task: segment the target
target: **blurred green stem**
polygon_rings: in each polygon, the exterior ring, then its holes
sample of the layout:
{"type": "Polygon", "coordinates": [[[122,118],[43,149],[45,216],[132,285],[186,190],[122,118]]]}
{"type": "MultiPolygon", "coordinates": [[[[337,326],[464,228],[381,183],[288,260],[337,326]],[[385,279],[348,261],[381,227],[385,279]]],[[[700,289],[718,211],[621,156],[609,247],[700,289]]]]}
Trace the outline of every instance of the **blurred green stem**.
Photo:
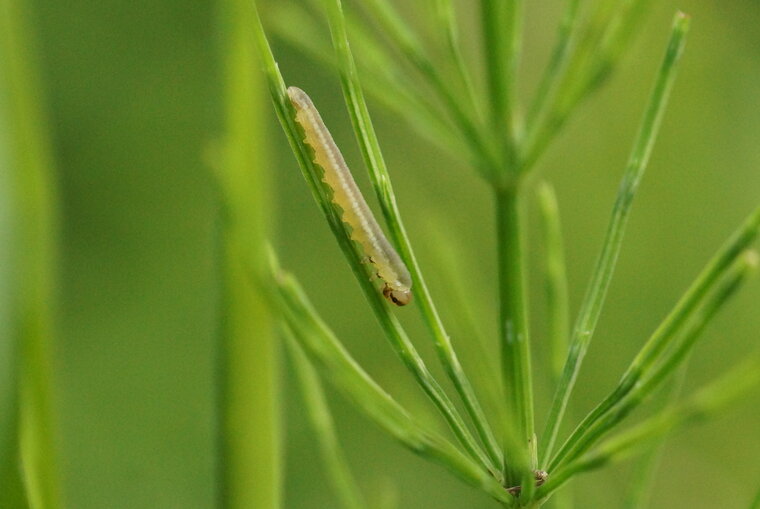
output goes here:
{"type": "Polygon", "coordinates": [[[287,339],[286,343],[293,364],[307,411],[320,446],[323,460],[327,469],[328,478],[340,500],[344,509],[365,509],[369,507],[363,497],[355,478],[352,474],[343,450],[340,445],[331,412],[326,399],[321,381],[305,354],[294,337],[292,329],[286,327],[287,339]]]}
{"type": "Polygon", "coordinates": [[[20,370],[21,450],[27,494],[30,505],[35,508],[55,509],[63,506],[59,477],[55,434],[56,430],[53,386],[54,309],[56,300],[57,210],[53,178],[53,160],[47,135],[47,126],[37,73],[33,39],[26,17],[28,5],[20,0],[0,0],[0,58],[4,89],[6,93],[10,143],[14,217],[14,259],[16,287],[14,325],[21,362],[20,370]]]}
{"type": "Polygon", "coordinates": [[[538,189],[538,199],[541,212],[541,224],[544,243],[544,283],[546,294],[548,341],[546,342],[548,363],[551,368],[552,381],[556,384],[560,376],[567,353],[567,346],[569,331],[569,307],[567,281],[564,252],[559,212],[556,195],[552,186],[545,182],[538,189]]]}
{"type": "Polygon", "coordinates": [[[280,505],[280,457],[276,375],[277,357],[268,308],[259,284],[268,272],[264,250],[266,195],[267,184],[264,172],[265,137],[261,122],[262,88],[256,67],[252,26],[254,22],[253,4],[246,0],[226,0],[222,5],[223,54],[225,65],[226,131],[224,158],[219,177],[224,192],[221,267],[223,280],[219,358],[219,507],[226,509],[277,509],[280,505]],[[257,283],[251,285],[251,268],[257,283]]]}

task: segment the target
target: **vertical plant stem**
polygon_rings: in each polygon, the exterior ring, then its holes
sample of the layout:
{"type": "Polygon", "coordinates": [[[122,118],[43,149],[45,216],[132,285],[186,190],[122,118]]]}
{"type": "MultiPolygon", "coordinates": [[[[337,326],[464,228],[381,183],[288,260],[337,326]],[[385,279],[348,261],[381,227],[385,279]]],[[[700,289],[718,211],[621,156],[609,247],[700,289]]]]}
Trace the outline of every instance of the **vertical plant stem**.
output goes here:
{"type": "Polygon", "coordinates": [[[503,151],[505,166],[503,170],[514,173],[518,172],[517,149],[516,86],[517,82],[516,78],[522,35],[522,22],[523,0],[504,1],[500,0],[481,0],[481,16],[484,38],[484,48],[489,92],[492,129],[497,133],[502,133],[501,144],[503,151]]]}
{"type": "Polygon", "coordinates": [[[260,287],[251,283],[251,269],[259,283],[268,271],[264,247],[266,231],[264,216],[267,200],[267,185],[264,171],[264,132],[259,112],[262,88],[255,63],[254,42],[251,27],[254,23],[253,4],[247,0],[227,0],[222,5],[223,56],[225,64],[226,144],[220,178],[224,193],[224,222],[221,241],[221,266],[223,280],[219,356],[219,500],[219,507],[226,509],[260,508],[273,509],[280,507],[280,452],[278,434],[277,379],[277,354],[267,306],[260,287]]]}
{"type": "MultiPolygon", "coordinates": [[[[519,185],[496,192],[496,200],[500,313],[500,329],[502,373],[510,417],[521,447],[530,453],[531,467],[535,467],[535,445],[533,403],[525,281],[526,267],[523,250],[523,205],[519,185]]],[[[510,485],[518,485],[526,473],[511,471],[507,464],[507,480],[510,485]]]]}
{"type": "MultiPolygon", "coordinates": [[[[18,222],[19,216],[13,208],[18,197],[13,195],[20,170],[16,168],[12,145],[3,135],[0,139],[0,487],[0,508],[28,508],[22,479],[19,442],[19,394],[21,357],[19,352],[21,339],[16,321],[19,312],[17,298],[19,292],[16,287],[19,282],[16,275],[20,258],[17,252],[18,222]]],[[[11,133],[12,109],[9,76],[10,67],[7,63],[11,54],[6,35],[11,32],[4,27],[9,18],[3,17],[0,21],[0,114],[0,133],[11,133]]],[[[3,7],[0,13],[6,14],[4,3],[0,2],[3,7]]]]}
{"type": "Polygon", "coordinates": [[[599,318],[622,244],[622,240],[634,197],[648,162],[671,89],[675,79],[677,64],[684,47],[690,19],[682,13],[678,13],[674,21],[669,44],[626,168],[600,255],[598,259],[575,326],[566,363],[551,407],[544,434],[546,446],[542,456],[542,466],[550,458],[565,411],[579,371],[599,318]]]}
{"type": "Polygon", "coordinates": [[[55,332],[54,319],[56,295],[57,210],[53,178],[54,165],[47,134],[47,126],[37,73],[33,38],[26,16],[29,5],[19,0],[0,0],[0,57],[4,97],[9,127],[10,164],[6,167],[10,173],[9,183],[12,189],[14,250],[13,261],[16,290],[13,322],[20,359],[20,397],[21,453],[28,500],[31,506],[55,509],[63,506],[61,490],[59,483],[54,396],[53,352],[55,332]]]}

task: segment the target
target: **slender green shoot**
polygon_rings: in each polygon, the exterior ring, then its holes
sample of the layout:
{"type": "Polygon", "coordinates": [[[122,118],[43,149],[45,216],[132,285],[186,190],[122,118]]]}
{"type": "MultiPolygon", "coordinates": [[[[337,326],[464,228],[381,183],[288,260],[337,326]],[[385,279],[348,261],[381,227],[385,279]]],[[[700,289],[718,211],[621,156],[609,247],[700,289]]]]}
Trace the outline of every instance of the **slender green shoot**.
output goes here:
{"type": "Polygon", "coordinates": [[[556,92],[556,88],[560,82],[560,77],[569,62],[573,47],[573,36],[577,26],[580,12],[580,0],[566,0],[566,6],[559,29],[557,40],[548,64],[539,83],[535,96],[526,116],[526,126],[533,126],[538,118],[542,118],[545,114],[551,98],[556,92]]]}
{"type": "Polygon", "coordinates": [[[281,124],[287,136],[305,179],[309,185],[316,201],[326,218],[366,298],[395,352],[442,415],[459,440],[471,456],[481,463],[485,469],[492,472],[496,471],[490,459],[484,454],[467,428],[457,409],[429,371],[421,357],[409,339],[404,330],[371,280],[370,268],[364,262],[364,256],[350,238],[350,234],[332,203],[311,158],[293,119],[295,115],[288,99],[286,89],[273,55],[258,17],[254,27],[259,49],[268,79],[273,102],[281,124]]]}
{"type": "Polygon", "coordinates": [[[365,101],[348,41],[340,0],[326,0],[329,22],[340,70],[342,86],[351,119],[377,196],[387,224],[403,259],[407,262],[415,285],[415,294],[421,313],[433,336],[439,358],[462,400],[491,461],[497,465],[501,463],[500,450],[470,383],[463,370],[429,292],[402,221],[389,175],[365,101]]]}
{"type": "Polygon", "coordinates": [[[544,277],[544,283],[546,291],[548,334],[547,348],[549,353],[548,357],[552,375],[555,383],[559,380],[567,353],[569,330],[569,303],[564,251],[559,212],[556,196],[553,187],[544,181],[538,188],[538,198],[541,214],[541,230],[545,252],[544,277]]]}
{"type": "Polygon", "coordinates": [[[649,375],[639,383],[606,414],[592,424],[583,432],[575,432],[549,464],[549,468],[553,471],[576,459],[649,397],[678,366],[683,364],[707,325],[757,266],[757,254],[753,251],[748,251],[736,261],[699,310],[695,311],[689,319],[680,335],[680,342],[672,348],[649,375]]]}
{"type": "MultiPolygon", "coordinates": [[[[0,492],[0,507],[25,509],[29,507],[22,479],[19,437],[20,403],[19,399],[21,368],[21,338],[15,318],[19,312],[16,297],[18,293],[17,266],[20,262],[17,251],[18,219],[15,204],[18,198],[15,194],[14,184],[19,172],[14,157],[14,148],[5,134],[11,132],[11,98],[7,89],[9,84],[2,80],[8,73],[5,56],[7,52],[6,40],[0,33],[0,51],[2,66],[0,70],[0,482],[3,488],[0,492]]],[[[0,20],[5,35],[3,20],[0,20]]]]}
{"type": "Polygon", "coordinates": [[[562,449],[569,447],[595,423],[604,416],[622,399],[639,384],[640,380],[649,373],[664,351],[678,338],[681,331],[705,299],[728,274],[740,256],[755,240],[760,232],[760,207],[751,214],[708,263],[674,308],[657,328],[636,356],[613,391],[583,419],[568,439],[562,449]]]}
{"type": "MultiPolygon", "coordinates": [[[[652,442],[641,456],[634,467],[631,484],[625,498],[624,505],[625,509],[642,509],[648,506],[662,454],[665,448],[666,436],[652,442]]],[[[673,383],[668,387],[663,388],[658,409],[653,413],[658,413],[669,407],[678,404],[688,371],[689,363],[688,358],[673,377],[673,383]]]]}
{"type": "Polygon", "coordinates": [[[272,273],[276,285],[274,301],[297,341],[323,376],[350,399],[362,412],[403,445],[417,454],[440,464],[465,482],[479,488],[502,503],[513,504],[512,498],[492,475],[471,459],[464,455],[446,440],[421,428],[403,408],[375,383],[351,356],[319,317],[295,279],[278,268],[276,260],[272,259],[272,273]]]}
{"type": "Polygon", "coordinates": [[[385,34],[396,47],[404,58],[419,72],[445,107],[473,150],[480,154],[483,164],[478,167],[486,178],[494,179],[498,176],[492,172],[498,167],[498,155],[494,154],[493,149],[487,141],[491,139],[484,134],[476,119],[477,115],[475,107],[468,109],[451,85],[451,80],[440,73],[438,67],[433,63],[419,39],[387,0],[369,0],[361,4],[381,26],[385,34]]]}
{"type": "MultiPolygon", "coordinates": [[[[15,359],[22,359],[18,369],[20,445],[26,496],[30,506],[56,509],[64,506],[59,480],[54,387],[54,369],[57,236],[58,222],[53,159],[48,138],[48,128],[37,68],[34,37],[28,18],[28,2],[21,0],[0,0],[0,94],[0,101],[8,128],[8,164],[2,168],[8,175],[6,182],[11,190],[13,250],[11,263],[14,270],[14,293],[12,297],[15,359]]],[[[17,467],[18,455],[9,458],[17,467]]],[[[8,424],[15,428],[14,416],[8,424]]],[[[18,492],[10,485],[9,492],[18,492]]]]}
{"type": "Polygon", "coordinates": [[[434,0],[434,5],[439,28],[445,40],[450,59],[456,67],[461,82],[466,91],[469,101],[475,112],[475,119],[479,120],[482,114],[482,105],[473,83],[473,80],[465,60],[460,43],[459,31],[456,20],[457,18],[453,0],[434,0]]]}
{"type": "Polygon", "coordinates": [[[353,476],[338,439],[330,410],[324,392],[321,381],[301,348],[293,337],[292,330],[286,329],[286,342],[299,384],[305,405],[320,447],[323,460],[327,470],[328,477],[344,509],[365,509],[369,507],[363,496],[356,480],[353,476]]]}
{"type": "Polygon", "coordinates": [[[560,426],[581,365],[596,326],[616,264],[633,199],[647,165],[675,77],[677,65],[684,47],[689,25],[689,17],[679,12],[675,18],[668,47],[624,175],[600,255],[598,259],[573,332],[568,357],[550,411],[544,435],[546,442],[541,464],[545,464],[551,456],[560,426]]]}
{"type": "Polygon", "coordinates": [[[539,496],[546,497],[569,480],[572,476],[620,461],[647,449],[644,446],[653,440],[691,423],[700,421],[718,414],[723,409],[760,384],[760,359],[756,355],[730,371],[719,380],[698,391],[694,396],[666,411],[648,419],[631,429],[606,441],[593,452],[571,463],[557,472],[539,491],[539,496]]]}

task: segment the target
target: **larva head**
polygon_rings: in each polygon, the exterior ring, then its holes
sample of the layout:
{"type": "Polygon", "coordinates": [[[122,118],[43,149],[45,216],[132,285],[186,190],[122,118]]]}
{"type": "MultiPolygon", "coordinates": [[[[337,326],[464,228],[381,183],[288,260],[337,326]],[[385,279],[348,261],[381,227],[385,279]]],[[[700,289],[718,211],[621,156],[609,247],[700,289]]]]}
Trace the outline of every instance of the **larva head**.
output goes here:
{"type": "Polygon", "coordinates": [[[404,306],[408,304],[412,299],[412,295],[410,289],[400,289],[394,288],[386,284],[383,289],[383,296],[390,302],[398,306],[404,306]]]}

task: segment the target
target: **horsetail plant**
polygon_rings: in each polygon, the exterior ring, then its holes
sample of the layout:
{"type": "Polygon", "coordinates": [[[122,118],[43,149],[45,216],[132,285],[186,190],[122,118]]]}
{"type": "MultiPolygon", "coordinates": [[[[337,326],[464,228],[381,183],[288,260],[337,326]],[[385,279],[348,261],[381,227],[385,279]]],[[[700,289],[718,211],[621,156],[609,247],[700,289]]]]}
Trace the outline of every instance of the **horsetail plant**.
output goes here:
{"type": "Polygon", "coordinates": [[[556,390],[542,434],[536,435],[528,303],[525,210],[535,165],[579,105],[614,71],[642,24],[651,2],[632,0],[617,3],[568,1],[554,50],[525,117],[516,78],[522,43],[523,1],[480,0],[485,77],[476,77],[464,57],[452,0],[437,0],[428,6],[436,40],[444,49],[434,53],[390,0],[357,1],[364,13],[344,12],[341,0],[309,0],[306,5],[289,3],[273,6],[272,26],[284,39],[337,71],[351,121],[390,238],[386,240],[314,106],[302,91],[286,86],[257,13],[253,29],[276,112],[303,175],[390,345],[446,422],[457,443],[425,427],[363,370],[320,316],[294,277],[282,270],[272,252],[270,298],[284,328],[331,477],[344,508],[367,507],[343,459],[328,410],[310,364],[377,425],[409,450],[448,469],[454,476],[478,488],[505,507],[541,507],[557,489],[579,474],[636,454],[643,444],[697,419],[708,416],[760,382],[756,357],[689,398],[660,410],[633,428],[611,435],[627,415],[646,401],[687,358],[705,327],[745,280],[756,262],[751,246],[760,230],[760,208],[754,212],[711,261],[642,348],[614,390],[560,443],[559,435],[570,397],[600,316],[619,255],[632,203],[651,155],[689,29],[689,16],[676,13],[669,41],[625,169],[605,237],[574,326],[570,331],[567,291],[558,208],[550,185],[541,185],[538,195],[542,216],[551,354],[545,357],[556,390]],[[490,185],[494,199],[498,262],[500,367],[499,412],[507,417],[490,423],[463,367],[427,285],[404,225],[388,170],[365,98],[365,91],[420,133],[466,160],[490,185]],[[428,329],[440,361],[464,412],[436,379],[395,314],[396,310],[383,296],[404,305],[410,296],[428,329]],[[375,21],[385,37],[379,38],[370,22],[375,21]],[[355,60],[349,38],[363,58],[355,60]],[[382,292],[373,279],[383,279],[382,292]],[[442,63],[431,55],[444,54],[442,63]],[[403,275],[398,282],[390,274],[403,275]]]}

